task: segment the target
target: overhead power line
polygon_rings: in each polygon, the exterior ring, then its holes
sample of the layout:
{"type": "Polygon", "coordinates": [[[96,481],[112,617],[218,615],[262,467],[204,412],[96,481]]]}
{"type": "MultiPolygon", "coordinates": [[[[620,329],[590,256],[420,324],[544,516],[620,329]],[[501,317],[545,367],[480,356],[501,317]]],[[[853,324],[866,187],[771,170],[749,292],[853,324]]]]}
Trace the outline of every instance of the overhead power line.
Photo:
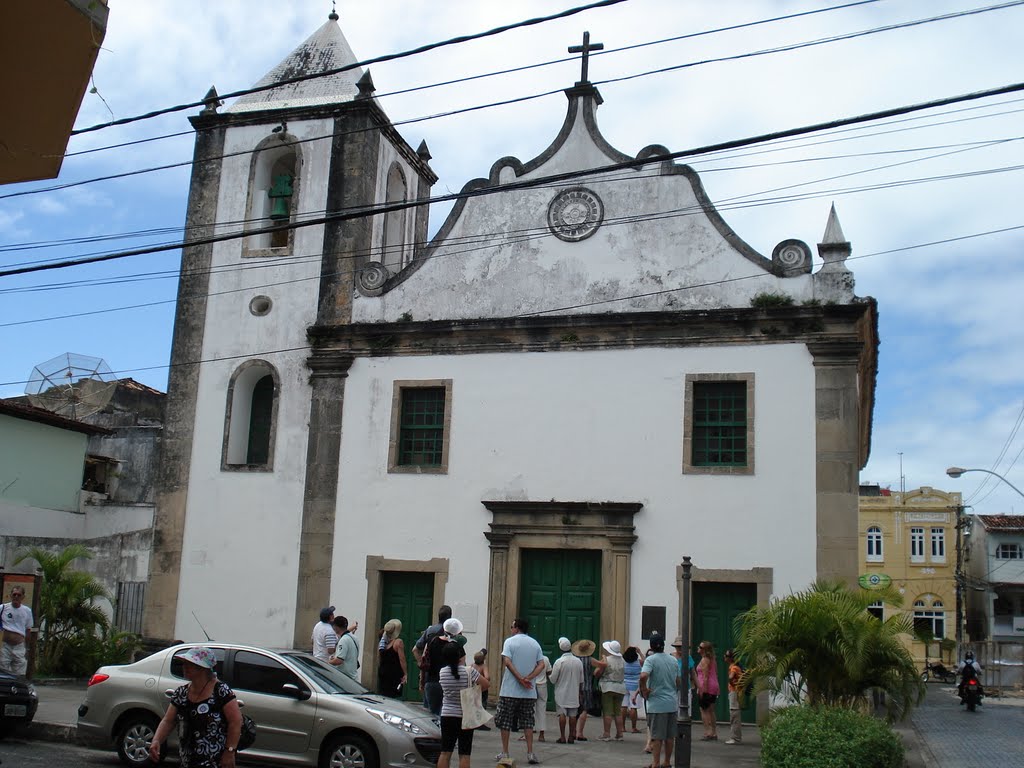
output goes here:
{"type": "MultiPolygon", "coordinates": [[[[662,289],[655,291],[609,298],[596,301],[522,313],[511,317],[527,317],[566,311],[663,295],[747,280],[758,279],[768,276],[763,274],[752,274],[695,284],[662,289]]],[[[252,358],[299,351],[308,351],[313,348],[309,345],[268,350],[249,351],[241,354],[215,357],[190,361],[124,369],[112,372],[119,376],[150,371],[252,358]]],[[[997,229],[893,248],[849,257],[847,261],[857,260],[898,253],[957,242],[1011,231],[1024,230],[1024,223],[997,229]]],[[[28,380],[0,382],[0,387],[26,385],[28,380]]]]}
{"type": "MultiPolygon", "coordinates": [[[[646,47],[695,38],[793,19],[880,2],[880,0],[858,0],[844,4],[783,15],[721,27],[615,48],[591,52],[593,56],[603,56],[646,47]]],[[[376,92],[373,97],[380,99],[468,82],[545,67],[577,60],[577,56],[571,56],[478,74],[386,92],[376,92]]],[[[186,135],[193,131],[183,131],[110,145],[97,147],[65,154],[66,158],[186,135]]],[[[312,79],[325,76],[333,72],[311,74],[305,77],[312,79]]]]}
{"type": "MultiPolygon", "coordinates": [[[[919,19],[790,45],[684,63],[594,82],[595,86],[624,82],[639,78],[710,64],[775,54],[842,41],[879,33],[1003,9],[1024,4],[1024,0],[1012,0],[1003,4],[919,19]]],[[[91,184],[191,166],[198,162],[213,162],[227,158],[251,154],[251,150],[240,150],[235,152],[212,156],[199,161],[187,160],[96,177],[77,181],[30,189],[0,195],[0,200],[42,194],[91,184]]],[[[562,93],[561,88],[541,92],[392,122],[395,127],[408,125],[504,106],[522,103],[562,93]]],[[[339,133],[295,139],[292,144],[306,143],[376,130],[373,126],[353,129],[339,133]]]]}
{"type": "MultiPolygon", "coordinates": [[[[627,0],[600,0],[586,5],[574,7],[551,15],[529,19],[505,25],[483,32],[451,38],[442,41],[431,43],[401,52],[383,55],[322,72],[286,78],[264,86],[254,87],[219,95],[222,100],[275,89],[282,86],[337,74],[378,63],[405,58],[441,48],[501,34],[510,30],[537,25],[573,16],[587,11],[619,4],[627,0]]],[[[127,124],[205,105],[204,99],[153,111],[140,115],[111,121],[72,131],[71,136],[100,130],[114,126],[127,124]]]]}
{"type": "MultiPolygon", "coordinates": [[[[928,116],[918,115],[887,121],[880,126],[900,126],[893,129],[868,131],[867,126],[855,126],[832,132],[836,137],[796,143],[801,137],[797,137],[766,143],[765,147],[752,151],[711,153],[703,160],[696,160],[691,163],[695,168],[715,161],[757,156],[899,133],[1017,114],[1024,109],[1013,109],[999,112],[992,112],[954,119],[922,123],[928,116]]],[[[0,253],[43,249],[74,245],[186,232],[185,226],[178,224],[171,226],[50,240],[15,242],[0,246],[0,253]]],[[[903,153],[988,143],[996,140],[983,140],[978,142],[962,142],[958,144],[895,149],[863,153],[852,153],[827,157],[814,157],[738,166],[703,168],[702,174],[753,167],[761,167],[891,153],[903,153]]],[[[1003,106],[1021,103],[1024,99],[1018,98],[988,104],[974,105],[935,113],[934,117],[981,110],[990,110],[1003,106]]],[[[221,226],[250,225],[255,219],[221,221],[221,226]]],[[[50,262],[52,258],[31,261],[8,263],[7,267],[50,262]]],[[[305,213],[326,213],[325,209],[305,213]]],[[[100,255],[95,252],[80,255],[100,255]]]]}
{"type": "Polygon", "coordinates": [[[722,150],[754,145],[783,138],[822,131],[1000,95],[1024,91],[1024,83],[1016,83],[997,88],[873,112],[851,117],[707,145],[692,149],[643,157],[597,167],[547,176],[413,201],[390,203],[350,212],[332,213],[307,220],[253,230],[190,239],[184,243],[161,245],[78,259],[22,267],[0,271],[0,278],[16,275],[78,266],[173,250],[185,246],[195,246],[227,241],[243,237],[355,219],[432,204],[531,188],[560,181],[594,176],[617,170],[641,167],[722,150]]]}

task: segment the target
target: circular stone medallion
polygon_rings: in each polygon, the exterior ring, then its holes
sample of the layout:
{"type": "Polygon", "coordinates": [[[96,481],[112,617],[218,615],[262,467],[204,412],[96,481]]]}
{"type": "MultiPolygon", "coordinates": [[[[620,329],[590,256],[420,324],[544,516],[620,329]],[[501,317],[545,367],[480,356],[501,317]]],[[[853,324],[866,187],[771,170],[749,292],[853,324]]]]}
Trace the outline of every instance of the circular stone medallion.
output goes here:
{"type": "Polygon", "coordinates": [[[562,191],[553,199],[548,208],[548,225],[552,233],[561,240],[572,242],[580,241],[594,234],[603,222],[604,210],[602,201],[594,192],[582,187],[574,187],[562,191]]]}

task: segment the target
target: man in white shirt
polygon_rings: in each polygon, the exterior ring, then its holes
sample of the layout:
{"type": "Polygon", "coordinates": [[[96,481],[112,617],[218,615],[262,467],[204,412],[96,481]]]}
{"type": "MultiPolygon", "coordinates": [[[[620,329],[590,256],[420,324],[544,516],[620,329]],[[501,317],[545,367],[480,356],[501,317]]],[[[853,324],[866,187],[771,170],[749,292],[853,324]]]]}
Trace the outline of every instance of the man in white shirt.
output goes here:
{"type": "Polygon", "coordinates": [[[311,635],[312,653],[315,658],[328,662],[335,649],[337,642],[337,637],[332,624],[335,608],[334,606],[329,606],[322,609],[320,613],[320,620],[314,627],[311,635]]]}
{"type": "Polygon", "coordinates": [[[549,680],[554,686],[554,695],[559,724],[560,736],[557,743],[566,743],[566,719],[569,725],[568,736],[568,743],[574,743],[580,703],[580,688],[584,681],[584,670],[582,660],[571,652],[571,642],[567,637],[561,637],[558,642],[563,655],[556,660],[549,675],[549,680]]]}
{"type": "Polygon", "coordinates": [[[0,669],[24,677],[27,673],[27,641],[30,629],[33,625],[33,617],[31,609],[23,604],[24,590],[22,586],[13,586],[11,593],[11,602],[0,606],[0,622],[2,622],[2,648],[0,648],[0,669]]]}

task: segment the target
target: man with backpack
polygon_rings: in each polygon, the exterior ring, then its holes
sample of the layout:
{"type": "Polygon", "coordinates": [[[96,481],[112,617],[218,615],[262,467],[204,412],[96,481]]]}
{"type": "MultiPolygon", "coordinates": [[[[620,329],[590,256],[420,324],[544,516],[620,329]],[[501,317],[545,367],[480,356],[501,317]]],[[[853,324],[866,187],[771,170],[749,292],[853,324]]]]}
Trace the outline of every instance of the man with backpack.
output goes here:
{"type": "Polygon", "coordinates": [[[442,704],[442,689],[439,680],[443,643],[448,641],[448,637],[443,634],[444,622],[451,618],[452,610],[450,606],[442,605],[438,612],[438,623],[427,628],[414,645],[413,654],[420,668],[420,686],[424,705],[434,716],[440,716],[442,704]]]}

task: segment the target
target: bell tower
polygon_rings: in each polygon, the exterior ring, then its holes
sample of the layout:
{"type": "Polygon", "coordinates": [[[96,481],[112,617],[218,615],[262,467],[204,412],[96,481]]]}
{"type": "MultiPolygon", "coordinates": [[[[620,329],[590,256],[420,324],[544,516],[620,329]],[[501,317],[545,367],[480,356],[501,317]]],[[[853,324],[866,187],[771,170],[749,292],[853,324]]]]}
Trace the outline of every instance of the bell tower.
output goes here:
{"type": "Polygon", "coordinates": [[[190,613],[214,580],[222,587],[231,583],[230,571],[253,573],[244,545],[247,535],[278,541],[281,555],[229,598],[244,601],[259,593],[261,604],[290,607],[252,620],[271,623],[279,645],[301,644],[308,605],[328,604],[340,433],[325,440],[332,412],[339,418],[347,361],[310,360],[307,328],[349,323],[357,278],[369,265],[396,272],[412,261],[427,232],[427,207],[345,219],[332,217],[393,202],[428,198],[435,179],[424,144],[415,151],[397,132],[374,97],[373,79],[360,68],[333,12],[325,23],[227,109],[211,87],[201,113],[191,119],[196,135],[173,341],[161,475],[157,482],[153,549],[144,623],[144,635],[154,639],[191,636],[195,624],[190,613]],[[189,244],[212,235],[234,235],[217,243],[189,244]],[[239,509],[249,510],[246,520],[236,519],[239,509]],[[231,504],[216,503],[227,492],[231,504]]]}

